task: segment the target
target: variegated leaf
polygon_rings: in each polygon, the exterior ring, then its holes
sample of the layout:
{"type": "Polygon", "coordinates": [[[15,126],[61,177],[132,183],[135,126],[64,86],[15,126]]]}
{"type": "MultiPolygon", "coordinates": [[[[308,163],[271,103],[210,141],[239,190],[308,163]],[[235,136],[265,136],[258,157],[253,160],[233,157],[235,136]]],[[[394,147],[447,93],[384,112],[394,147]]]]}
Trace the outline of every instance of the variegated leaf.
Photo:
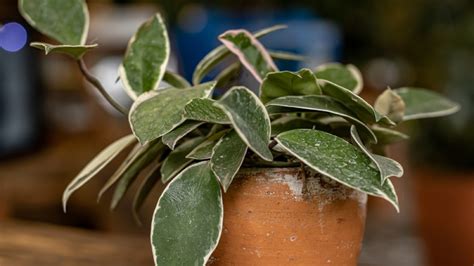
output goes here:
{"type": "Polygon", "coordinates": [[[362,76],[359,70],[355,66],[351,65],[344,65],[337,63],[330,63],[319,66],[315,69],[315,73],[318,78],[330,81],[347,89],[351,91],[356,94],[358,94],[362,91],[363,87],[363,81],[362,76]]]}
{"type": "Polygon", "coordinates": [[[203,122],[195,121],[186,121],[178,127],[163,136],[162,139],[163,143],[167,145],[169,148],[173,150],[178,141],[195,129],[204,124],[203,122]]]}
{"type": "Polygon", "coordinates": [[[185,116],[187,119],[201,121],[218,124],[230,124],[230,121],[226,114],[222,110],[222,109],[214,105],[215,101],[214,100],[205,98],[206,99],[194,99],[188,103],[185,107],[185,112],[186,112],[185,116]]]}
{"type": "Polygon", "coordinates": [[[398,94],[394,92],[389,88],[383,92],[376,100],[374,105],[374,109],[382,115],[386,116],[393,121],[397,123],[402,121],[404,116],[405,110],[405,104],[402,98],[398,94]]]}
{"type": "Polygon", "coordinates": [[[204,141],[194,148],[186,157],[186,158],[198,160],[206,160],[211,159],[213,151],[213,149],[215,146],[219,141],[228,131],[229,130],[223,130],[212,134],[204,141]]]}
{"type": "Polygon", "coordinates": [[[82,58],[87,52],[97,47],[98,46],[97,44],[89,45],[54,45],[46,43],[36,42],[34,42],[30,44],[32,48],[33,47],[44,51],[45,55],[47,55],[51,53],[58,53],[67,55],[77,60],[82,58]]]}

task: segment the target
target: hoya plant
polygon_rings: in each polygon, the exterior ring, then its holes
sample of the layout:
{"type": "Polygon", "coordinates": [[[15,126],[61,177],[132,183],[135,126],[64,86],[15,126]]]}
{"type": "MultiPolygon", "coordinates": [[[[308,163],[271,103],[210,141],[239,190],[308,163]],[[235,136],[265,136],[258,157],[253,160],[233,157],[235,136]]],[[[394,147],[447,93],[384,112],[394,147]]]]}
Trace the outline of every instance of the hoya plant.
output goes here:
{"type": "Polygon", "coordinates": [[[305,167],[351,188],[388,201],[398,211],[398,199],[389,177],[400,177],[404,174],[401,164],[383,155],[384,146],[409,138],[395,127],[408,120],[448,115],[458,111],[458,105],[431,91],[415,88],[386,89],[372,105],[359,96],[363,87],[361,73],[353,65],[325,64],[314,69],[304,68],[295,72],[279,70],[275,60],[300,60],[298,56],[278,51],[268,51],[258,39],[283,28],[278,25],[252,33],[242,29],[225,31],[218,37],[222,44],[207,54],[196,67],[191,84],[178,74],[166,71],[170,53],[170,43],[165,24],[159,13],[141,25],[130,41],[118,73],[127,94],[135,101],[129,110],[115,102],[98,80],[88,70],[82,57],[98,46],[87,42],[89,17],[85,0],[19,0],[19,8],[25,19],[36,29],[57,42],[53,44],[35,42],[30,45],[47,53],[63,53],[76,60],[86,79],[120,112],[127,116],[132,133],[114,142],[97,155],[69,184],[63,195],[64,212],[71,195],[94,177],[120,153],[129,153],[113,175],[109,177],[99,194],[99,198],[109,190],[114,190],[110,205],[112,209],[118,205],[133,183],[141,177],[141,183],[135,195],[132,208],[134,216],[139,219],[138,211],[158,181],[167,184],[158,201],[152,218],[151,241],[155,264],[164,265],[204,265],[218,244],[223,226],[223,194],[232,189],[232,181],[242,167],[305,167]],[[237,77],[244,72],[250,73],[260,85],[250,88],[239,86],[237,77]],[[212,81],[202,82],[215,69],[223,69],[212,81]],[[220,93],[213,93],[218,88],[220,93]]]}

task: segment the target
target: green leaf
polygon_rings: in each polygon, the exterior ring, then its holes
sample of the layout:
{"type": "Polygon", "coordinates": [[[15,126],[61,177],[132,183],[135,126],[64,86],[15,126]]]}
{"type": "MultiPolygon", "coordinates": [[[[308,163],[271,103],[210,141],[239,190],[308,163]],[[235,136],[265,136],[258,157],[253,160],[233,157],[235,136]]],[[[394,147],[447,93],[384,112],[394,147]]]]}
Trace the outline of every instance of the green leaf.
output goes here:
{"type": "Polygon", "coordinates": [[[157,141],[150,142],[144,145],[139,144],[138,142],[135,146],[129,153],[117,169],[109,178],[103,186],[99,192],[97,200],[99,202],[105,192],[113,186],[131,167],[133,163],[139,159],[142,155],[148,151],[152,144],[162,140],[155,140],[157,141]]]}
{"type": "Polygon", "coordinates": [[[217,83],[216,87],[220,88],[225,86],[226,85],[239,75],[241,69],[241,65],[240,62],[235,62],[227,67],[218,74],[215,79],[217,83]]]}
{"type": "Polygon", "coordinates": [[[44,51],[46,56],[47,55],[51,53],[59,53],[68,55],[77,60],[82,58],[84,54],[98,46],[97,44],[87,45],[54,45],[46,43],[36,42],[31,42],[30,46],[44,51]]]}
{"type": "Polygon", "coordinates": [[[151,241],[155,265],[205,265],[218,244],[223,229],[223,206],[221,189],[207,162],[200,162],[189,167],[180,174],[167,186],[159,200],[153,216],[151,232],[151,241]]]}
{"type": "Polygon", "coordinates": [[[380,121],[381,123],[394,126],[395,125],[392,121],[376,112],[373,107],[362,98],[351,91],[329,81],[319,79],[319,81],[323,83],[322,87],[323,93],[334,98],[339,101],[358,116],[363,122],[371,124],[375,123],[380,121]]]}
{"type": "Polygon", "coordinates": [[[196,137],[198,138],[191,139],[186,141],[179,146],[168,155],[164,161],[162,166],[160,170],[161,174],[161,179],[164,184],[169,181],[188,165],[193,162],[193,159],[185,158],[196,146],[204,141],[204,137],[196,137]]]}
{"type": "Polygon", "coordinates": [[[183,77],[176,73],[171,72],[169,71],[165,71],[165,73],[163,77],[163,80],[171,86],[177,88],[186,88],[191,87],[190,83],[183,77]]]}
{"type": "Polygon", "coordinates": [[[225,192],[227,191],[233,179],[239,170],[242,164],[247,152],[247,145],[243,142],[238,134],[233,130],[225,135],[214,147],[210,163],[211,168],[213,172],[219,180],[222,185],[225,192]]]}
{"type": "Polygon", "coordinates": [[[288,152],[316,171],[347,186],[374,196],[383,198],[390,202],[398,211],[398,200],[392,184],[389,179],[382,185],[380,182],[380,173],[369,158],[361,151],[343,139],[334,135],[320,131],[308,129],[297,129],[280,134],[276,139],[279,144],[288,152]]]}
{"type": "Polygon", "coordinates": [[[140,96],[131,107],[129,117],[129,121],[135,136],[143,143],[156,139],[171,131],[185,121],[185,107],[188,102],[196,98],[208,98],[212,92],[216,82],[210,82],[186,89],[181,89],[171,88],[149,92],[140,96]]]}
{"type": "Polygon", "coordinates": [[[273,157],[268,145],[270,141],[271,128],[270,123],[270,119],[264,105],[261,102],[255,94],[245,87],[232,87],[221,99],[214,104],[220,107],[227,115],[231,121],[234,128],[242,139],[249,147],[253,151],[263,159],[268,161],[272,161],[273,157]]]}
{"type": "Polygon", "coordinates": [[[402,98],[398,94],[394,92],[389,88],[383,92],[376,100],[374,105],[374,109],[382,115],[387,116],[391,120],[397,123],[402,121],[404,116],[405,110],[405,104],[402,98]]]}
{"type": "Polygon", "coordinates": [[[306,61],[307,59],[306,57],[296,54],[284,51],[279,51],[269,50],[268,52],[272,58],[278,60],[297,61],[306,61]]]}
{"type": "Polygon", "coordinates": [[[377,144],[380,145],[387,145],[402,141],[409,139],[409,136],[398,131],[382,127],[376,126],[374,126],[371,128],[378,140],[377,144]]]}
{"type": "Polygon", "coordinates": [[[186,158],[198,160],[206,160],[211,159],[214,147],[221,138],[223,136],[229,131],[227,130],[223,130],[209,136],[208,138],[197,146],[187,155],[186,154],[186,158]]]}
{"type": "Polygon", "coordinates": [[[305,128],[309,129],[313,128],[318,125],[318,123],[307,119],[297,117],[287,116],[286,116],[279,119],[272,121],[271,126],[271,136],[275,136],[287,131],[300,128],[305,128]]]}
{"type": "Polygon", "coordinates": [[[322,92],[318,84],[316,77],[310,69],[303,69],[297,72],[293,72],[285,71],[269,73],[262,82],[260,89],[260,97],[263,103],[266,103],[271,100],[279,97],[291,95],[320,95],[322,92]]]}
{"type": "Polygon", "coordinates": [[[356,118],[355,115],[344,106],[330,97],[324,96],[289,96],[278,98],[269,102],[267,106],[268,113],[287,112],[316,111],[336,115],[341,117],[356,125],[360,129],[364,136],[374,143],[377,143],[377,138],[367,125],[356,118]],[[292,110],[285,109],[286,108],[296,108],[292,110]],[[279,108],[284,107],[284,110],[279,108]]]}
{"type": "Polygon", "coordinates": [[[54,39],[62,44],[69,45],[84,45],[87,39],[89,24],[89,15],[86,3],[84,0],[70,0],[66,1],[62,0],[19,0],[19,9],[21,14],[32,27],[49,37],[54,39]]]}
{"type": "Polygon", "coordinates": [[[115,188],[111,202],[110,208],[115,209],[118,204],[125,194],[133,182],[144,168],[145,168],[153,161],[162,154],[165,148],[164,144],[161,142],[156,142],[151,145],[138,159],[131,163],[130,167],[125,171],[119,180],[115,188]]]}
{"type": "MultiPolygon", "coordinates": [[[[215,66],[221,62],[228,56],[232,53],[222,44],[207,54],[198,64],[193,74],[193,84],[199,84],[202,80],[215,66]]],[[[287,27],[284,25],[277,25],[259,31],[254,33],[255,38],[259,38],[278,30],[284,29],[287,27]]]]}
{"type": "Polygon", "coordinates": [[[319,66],[317,69],[316,67],[315,73],[318,79],[322,79],[330,81],[351,91],[356,94],[358,94],[362,91],[363,87],[363,81],[362,76],[359,70],[355,66],[351,65],[344,65],[337,63],[330,63],[319,66]]]}
{"type": "Polygon", "coordinates": [[[211,99],[194,99],[185,106],[185,112],[186,112],[185,116],[187,119],[201,121],[218,124],[230,124],[230,121],[226,114],[222,110],[222,109],[214,105],[215,101],[211,99]]]}
{"type": "Polygon", "coordinates": [[[234,54],[238,57],[240,61],[255,78],[261,83],[264,77],[270,72],[277,71],[278,69],[270,56],[263,46],[252,34],[245,30],[230,30],[220,35],[219,40],[234,54]]]}
{"type": "Polygon", "coordinates": [[[390,177],[394,176],[399,177],[403,176],[404,172],[403,167],[396,161],[390,158],[385,157],[374,154],[371,153],[365,146],[360,138],[356,128],[353,125],[350,130],[352,140],[376,165],[380,173],[380,180],[382,184],[390,177]]]}
{"type": "Polygon", "coordinates": [[[456,113],[460,108],[459,104],[452,101],[435,92],[423,89],[415,88],[401,88],[394,91],[404,100],[406,108],[403,120],[405,121],[410,120],[427,118],[440,117],[450,115],[456,113]]]}
{"type": "Polygon", "coordinates": [[[92,161],[88,163],[82,171],[72,180],[64,191],[62,199],[64,212],[66,211],[67,202],[72,193],[73,193],[82,186],[89,181],[101,170],[114,158],[124,149],[133,143],[135,139],[133,135],[128,135],[116,141],[110,145],[97,155],[92,161]]]}
{"type": "Polygon", "coordinates": [[[158,89],[159,84],[164,76],[170,55],[170,46],[167,31],[164,23],[160,15],[156,14],[146,22],[142,24],[130,41],[122,64],[119,69],[119,73],[125,89],[129,96],[136,100],[141,94],[158,89]]]}
{"type": "Polygon", "coordinates": [[[160,174],[159,169],[161,166],[160,157],[151,163],[151,167],[147,171],[134,197],[132,205],[132,213],[136,222],[140,225],[142,224],[139,216],[139,212],[145,201],[147,197],[153,189],[160,179],[160,174]]]}
{"type": "Polygon", "coordinates": [[[178,141],[180,140],[189,133],[197,128],[203,124],[205,124],[203,122],[195,121],[187,121],[182,124],[170,132],[164,135],[162,138],[163,143],[167,145],[169,148],[173,150],[178,141]]]}

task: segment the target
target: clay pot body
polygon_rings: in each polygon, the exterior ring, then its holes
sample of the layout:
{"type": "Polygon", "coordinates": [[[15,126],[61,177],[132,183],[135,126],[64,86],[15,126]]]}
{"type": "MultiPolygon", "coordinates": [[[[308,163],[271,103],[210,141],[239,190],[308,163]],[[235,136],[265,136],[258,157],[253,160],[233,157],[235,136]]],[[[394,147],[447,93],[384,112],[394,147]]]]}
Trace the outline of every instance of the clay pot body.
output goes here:
{"type": "Polygon", "coordinates": [[[361,246],[365,224],[367,195],[330,181],[325,181],[317,175],[308,172],[304,173],[300,168],[262,168],[258,169],[243,169],[234,180],[229,190],[224,196],[224,228],[219,244],[208,265],[356,265],[361,246]]]}
{"type": "Polygon", "coordinates": [[[417,209],[417,219],[419,231],[422,237],[427,257],[427,265],[435,266],[456,265],[473,265],[474,261],[474,173],[454,173],[424,169],[419,169],[416,171],[415,186],[417,209]]]}

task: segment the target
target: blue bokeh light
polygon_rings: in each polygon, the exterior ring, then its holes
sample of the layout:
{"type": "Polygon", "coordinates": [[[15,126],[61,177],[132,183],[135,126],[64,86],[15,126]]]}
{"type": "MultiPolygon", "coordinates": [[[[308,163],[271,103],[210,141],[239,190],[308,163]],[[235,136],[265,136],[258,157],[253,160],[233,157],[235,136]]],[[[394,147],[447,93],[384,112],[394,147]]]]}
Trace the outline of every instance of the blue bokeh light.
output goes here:
{"type": "Polygon", "coordinates": [[[15,22],[11,22],[4,25],[0,27],[0,48],[1,48],[8,52],[16,52],[22,49],[26,45],[27,41],[27,32],[25,28],[20,24],[15,22]]]}

